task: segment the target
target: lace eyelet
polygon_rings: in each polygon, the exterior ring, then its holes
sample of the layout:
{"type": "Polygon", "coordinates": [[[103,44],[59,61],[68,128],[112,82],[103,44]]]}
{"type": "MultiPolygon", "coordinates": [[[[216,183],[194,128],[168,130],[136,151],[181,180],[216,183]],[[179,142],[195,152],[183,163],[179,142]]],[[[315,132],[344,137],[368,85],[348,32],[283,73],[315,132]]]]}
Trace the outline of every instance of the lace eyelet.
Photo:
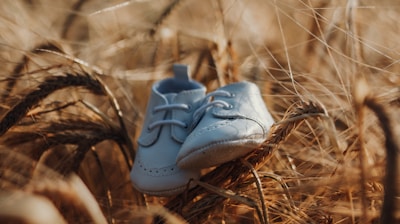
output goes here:
{"type": "Polygon", "coordinates": [[[191,104],[190,106],[188,103],[187,107],[186,112],[191,112],[193,108],[191,104]]]}
{"type": "Polygon", "coordinates": [[[234,97],[237,95],[234,93],[230,93],[229,97],[233,98],[234,97]]]}
{"type": "Polygon", "coordinates": [[[229,106],[224,107],[225,110],[229,110],[233,108],[233,105],[231,104],[227,105],[229,106]]]}

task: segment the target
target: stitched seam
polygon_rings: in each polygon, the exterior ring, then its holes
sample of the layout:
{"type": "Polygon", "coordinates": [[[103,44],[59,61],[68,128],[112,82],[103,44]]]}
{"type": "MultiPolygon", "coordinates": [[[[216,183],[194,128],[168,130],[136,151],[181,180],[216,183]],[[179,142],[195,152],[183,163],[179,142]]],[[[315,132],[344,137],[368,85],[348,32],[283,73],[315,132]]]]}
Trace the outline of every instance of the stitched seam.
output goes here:
{"type": "Polygon", "coordinates": [[[156,177],[159,176],[170,176],[175,174],[179,172],[179,169],[174,165],[164,167],[160,168],[149,168],[144,165],[140,160],[137,161],[138,165],[138,168],[150,176],[156,177]]]}

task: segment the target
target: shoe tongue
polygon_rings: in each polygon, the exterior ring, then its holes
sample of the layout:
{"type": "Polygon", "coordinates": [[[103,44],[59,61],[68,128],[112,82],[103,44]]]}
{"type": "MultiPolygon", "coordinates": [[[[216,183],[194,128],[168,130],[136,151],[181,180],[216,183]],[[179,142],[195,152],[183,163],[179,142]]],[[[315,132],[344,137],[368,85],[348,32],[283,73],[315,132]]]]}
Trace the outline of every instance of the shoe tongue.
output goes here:
{"type": "Polygon", "coordinates": [[[164,96],[166,99],[168,103],[169,103],[173,102],[175,98],[178,94],[176,93],[166,93],[168,94],[164,94],[164,96]]]}

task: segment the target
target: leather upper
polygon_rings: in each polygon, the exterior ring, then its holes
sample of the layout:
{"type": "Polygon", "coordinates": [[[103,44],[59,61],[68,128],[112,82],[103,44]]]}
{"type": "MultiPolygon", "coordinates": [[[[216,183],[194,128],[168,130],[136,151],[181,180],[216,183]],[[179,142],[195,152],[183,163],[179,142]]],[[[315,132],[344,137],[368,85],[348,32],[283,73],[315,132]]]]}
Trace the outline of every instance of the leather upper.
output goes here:
{"type": "MultiPolygon", "coordinates": [[[[140,136],[138,140],[138,144],[145,147],[154,144],[157,140],[161,130],[162,126],[157,127],[151,130],[148,129],[149,124],[155,121],[164,119],[166,115],[167,111],[154,112],[153,110],[156,106],[177,103],[189,104],[190,109],[186,111],[182,110],[173,110],[171,115],[171,119],[177,119],[182,121],[190,125],[194,109],[199,105],[205,94],[205,89],[202,85],[197,89],[190,90],[186,90],[179,93],[168,93],[170,100],[167,99],[165,95],[160,93],[157,88],[158,85],[162,85],[162,83],[157,85],[153,86],[152,91],[148,105],[142,131],[140,136]]],[[[170,125],[172,126],[168,127],[172,129],[171,136],[174,140],[180,143],[183,143],[189,133],[189,130],[178,126],[170,125]]]]}
{"type": "Polygon", "coordinates": [[[187,71],[175,71],[175,77],[162,80],[153,84],[146,112],[141,134],[138,140],[138,148],[131,173],[131,179],[135,187],[140,191],[148,194],[162,196],[167,196],[179,193],[186,189],[189,180],[199,178],[200,170],[183,170],[176,166],[176,157],[182,144],[189,133],[188,127],[191,122],[193,112],[204,98],[206,89],[202,84],[189,80],[187,71]],[[187,124],[187,126],[179,126],[170,121],[187,124]],[[165,108],[160,110],[155,109],[160,107],[165,108]],[[160,122],[168,121],[160,125],[160,122]],[[158,125],[150,125],[158,122],[158,125]],[[173,106],[178,104],[178,108],[173,106]]]}
{"type": "Polygon", "coordinates": [[[227,91],[232,96],[215,96],[214,101],[219,100],[229,103],[230,107],[213,107],[207,110],[197,125],[186,139],[182,146],[177,158],[177,163],[179,167],[184,168],[192,167],[203,168],[226,162],[244,155],[261,143],[266,139],[269,129],[274,122],[273,118],[267,109],[257,86],[251,82],[244,81],[225,86],[217,90],[227,91]]]}
{"type": "Polygon", "coordinates": [[[268,111],[263,101],[259,90],[257,86],[253,83],[245,81],[241,82],[235,83],[220,88],[220,90],[224,90],[234,95],[231,97],[215,97],[216,100],[220,99],[223,100],[231,105],[231,108],[226,109],[218,107],[213,107],[211,112],[215,117],[224,118],[240,118],[252,120],[260,125],[265,135],[267,134],[267,130],[274,122],[272,117],[268,111]]]}

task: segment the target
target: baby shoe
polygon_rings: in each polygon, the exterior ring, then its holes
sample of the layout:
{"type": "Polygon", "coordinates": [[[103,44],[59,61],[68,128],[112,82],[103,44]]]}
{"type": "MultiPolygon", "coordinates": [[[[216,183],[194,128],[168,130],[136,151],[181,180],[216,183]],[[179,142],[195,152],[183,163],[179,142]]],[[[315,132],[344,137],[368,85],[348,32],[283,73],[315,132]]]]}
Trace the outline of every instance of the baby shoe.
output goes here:
{"type": "Polygon", "coordinates": [[[189,133],[189,126],[193,117],[193,113],[201,103],[205,96],[205,87],[200,83],[190,80],[188,72],[188,67],[183,65],[173,65],[175,78],[170,78],[159,81],[152,86],[151,93],[141,134],[138,140],[138,148],[132,169],[130,174],[133,184],[140,192],[152,195],[163,196],[168,196],[179,193],[185,190],[190,179],[198,179],[200,174],[198,170],[187,169],[183,170],[177,167],[176,162],[176,157],[182,144],[189,133]]]}
{"type": "Polygon", "coordinates": [[[177,157],[177,164],[181,169],[194,168],[198,169],[210,167],[224,163],[244,156],[265,141],[270,128],[274,122],[272,117],[267,109],[257,86],[253,83],[245,81],[228,85],[208,94],[205,98],[205,103],[195,111],[193,121],[193,129],[182,145],[177,157]]]}

